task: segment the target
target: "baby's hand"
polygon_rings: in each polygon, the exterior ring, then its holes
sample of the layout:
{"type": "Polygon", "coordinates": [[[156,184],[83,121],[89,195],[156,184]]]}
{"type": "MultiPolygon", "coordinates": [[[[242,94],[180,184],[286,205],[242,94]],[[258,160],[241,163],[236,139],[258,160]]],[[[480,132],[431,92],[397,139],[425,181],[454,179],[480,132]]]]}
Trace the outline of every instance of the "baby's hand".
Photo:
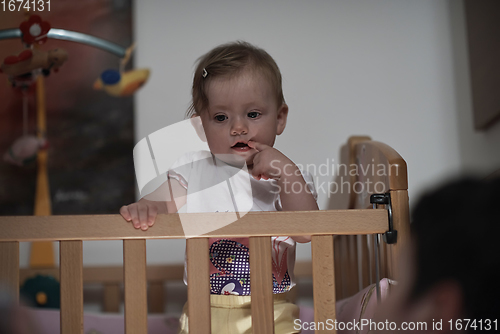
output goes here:
{"type": "Polygon", "coordinates": [[[121,206],[120,213],[124,219],[133,224],[134,228],[139,229],[139,228],[145,231],[154,224],[157,215],[162,209],[162,205],[166,205],[161,202],[151,201],[142,199],[137,202],[126,206],[121,206]]]}
{"type": "Polygon", "coordinates": [[[258,151],[253,158],[253,165],[250,171],[254,178],[258,180],[263,179],[267,180],[268,178],[279,180],[287,167],[292,169],[296,167],[291,160],[287,158],[284,154],[271,146],[253,141],[249,141],[248,146],[257,150],[258,151]]]}
{"type": "MultiPolygon", "coordinates": [[[[281,207],[283,211],[300,211],[319,210],[315,199],[304,179],[300,170],[292,161],[279,151],[267,145],[252,141],[248,141],[248,146],[258,151],[253,158],[253,167],[248,169],[256,180],[272,178],[276,180],[280,190],[281,207]]],[[[305,242],[308,240],[300,237],[296,241],[305,242]]]]}

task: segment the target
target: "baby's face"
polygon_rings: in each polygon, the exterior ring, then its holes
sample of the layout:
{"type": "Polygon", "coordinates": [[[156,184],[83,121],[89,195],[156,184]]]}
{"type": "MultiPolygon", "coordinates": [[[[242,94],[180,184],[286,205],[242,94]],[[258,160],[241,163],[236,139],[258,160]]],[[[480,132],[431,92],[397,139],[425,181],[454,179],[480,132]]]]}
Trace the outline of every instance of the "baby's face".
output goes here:
{"type": "Polygon", "coordinates": [[[286,105],[278,104],[268,81],[262,76],[249,71],[245,71],[234,77],[214,78],[209,85],[207,92],[209,103],[208,110],[203,111],[200,115],[208,144],[212,153],[219,155],[231,155],[242,160],[244,159],[249,166],[253,164],[253,158],[257,151],[246,144],[251,140],[273,147],[276,135],[281,134],[285,128],[288,109],[286,105]]]}

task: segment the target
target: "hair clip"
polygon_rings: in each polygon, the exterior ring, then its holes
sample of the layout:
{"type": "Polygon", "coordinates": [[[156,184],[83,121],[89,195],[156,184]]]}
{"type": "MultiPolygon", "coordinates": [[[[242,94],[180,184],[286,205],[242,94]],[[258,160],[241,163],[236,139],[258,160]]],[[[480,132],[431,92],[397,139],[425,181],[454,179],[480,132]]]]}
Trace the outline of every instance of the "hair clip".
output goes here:
{"type": "Polygon", "coordinates": [[[202,77],[205,78],[207,77],[208,73],[205,68],[203,68],[202,77]]]}

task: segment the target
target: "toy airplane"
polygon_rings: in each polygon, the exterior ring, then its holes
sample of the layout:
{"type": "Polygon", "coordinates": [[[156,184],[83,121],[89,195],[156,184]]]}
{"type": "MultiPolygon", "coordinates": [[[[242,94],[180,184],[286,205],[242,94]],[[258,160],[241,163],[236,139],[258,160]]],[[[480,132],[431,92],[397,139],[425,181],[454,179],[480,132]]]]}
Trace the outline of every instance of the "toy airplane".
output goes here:
{"type": "Polygon", "coordinates": [[[41,69],[44,75],[48,75],[51,70],[57,71],[60,66],[68,59],[68,53],[63,49],[58,48],[48,51],[48,52],[36,49],[27,49],[23,51],[16,56],[14,55],[6,57],[0,66],[0,70],[11,78],[14,78],[29,75],[36,70],[41,69]]]}

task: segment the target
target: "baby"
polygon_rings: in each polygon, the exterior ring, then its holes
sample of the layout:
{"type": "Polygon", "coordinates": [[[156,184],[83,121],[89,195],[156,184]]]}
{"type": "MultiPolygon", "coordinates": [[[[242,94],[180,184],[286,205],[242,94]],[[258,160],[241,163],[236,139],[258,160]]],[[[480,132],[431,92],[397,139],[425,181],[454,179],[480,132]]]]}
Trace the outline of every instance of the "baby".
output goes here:
{"type": "MultiPolygon", "coordinates": [[[[203,130],[201,136],[206,139],[210,152],[191,152],[181,157],[168,174],[168,181],[157,190],[157,194],[166,189],[174,195],[166,201],[154,201],[144,198],[120,209],[121,215],[138,229],[146,230],[153,225],[157,214],[161,213],[190,212],[235,212],[240,205],[236,205],[235,197],[242,197],[231,192],[217,191],[211,195],[205,191],[204,196],[193,196],[204,179],[216,177],[222,169],[235,168],[240,171],[230,175],[247,175],[248,182],[233,182],[232,184],[248,184],[250,195],[247,199],[249,211],[279,211],[318,210],[314,186],[310,175],[302,171],[285,155],[273,147],[276,139],[285,129],[289,109],[285,103],[282,90],[281,74],[273,58],[263,50],[242,41],[219,46],[200,58],[194,74],[192,93],[192,104],[188,112],[189,117],[200,117],[203,130]]],[[[212,328],[212,333],[251,333],[249,253],[249,242],[247,238],[221,239],[211,238],[209,242],[212,328]]],[[[294,329],[293,322],[298,316],[298,307],[288,302],[284,294],[294,286],[293,269],[295,257],[295,242],[310,242],[309,236],[273,237],[273,288],[275,304],[275,333],[299,333],[294,329]]],[[[180,321],[181,328],[180,333],[188,333],[186,307],[180,321]]]]}

